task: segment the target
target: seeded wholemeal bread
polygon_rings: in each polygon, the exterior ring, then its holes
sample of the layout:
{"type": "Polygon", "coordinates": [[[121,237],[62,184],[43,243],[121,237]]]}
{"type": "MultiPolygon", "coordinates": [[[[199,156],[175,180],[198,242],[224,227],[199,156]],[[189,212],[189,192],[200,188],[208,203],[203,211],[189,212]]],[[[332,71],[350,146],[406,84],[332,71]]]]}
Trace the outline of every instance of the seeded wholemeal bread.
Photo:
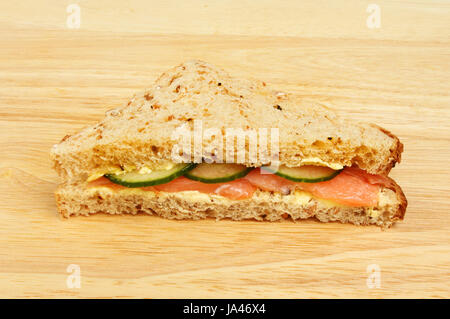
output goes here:
{"type": "Polygon", "coordinates": [[[392,188],[380,188],[378,206],[373,208],[365,207],[352,207],[335,204],[325,200],[318,199],[301,192],[296,192],[289,195],[284,195],[258,190],[251,198],[242,200],[231,200],[221,196],[188,191],[174,193],[146,191],[141,189],[129,189],[115,190],[105,187],[88,188],[86,181],[73,184],[62,184],[56,192],[56,198],[59,214],[64,217],[101,213],[118,214],[129,214],[146,213],[172,219],[193,219],[214,218],[218,219],[229,218],[235,220],[253,219],[258,220],[276,221],[286,217],[293,220],[310,218],[314,217],[323,222],[335,221],[360,225],[376,225],[386,229],[395,222],[403,219],[407,203],[404,195],[399,186],[393,182],[392,188]]]}
{"type": "MultiPolygon", "coordinates": [[[[261,128],[279,128],[279,158],[281,163],[290,166],[299,166],[303,158],[318,158],[325,162],[336,163],[346,166],[356,165],[370,173],[386,175],[400,158],[403,147],[398,138],[387,131],[375,125],[358,123],[341,118],[329,109],[298,97],[271,89],[264,82],[231,77],[223,71],[201,61],[192,61],[180,65],[162,74],[150,88],[132,98],[124,107],[107,112],[106,117],[99,123],[71,136],[67,136],[58,144],[54,146],[51,153],[56,171],[67,181],[85,180],[88,175],[99,169],[113,165],[141,167],[153,167],[162,161],[170,160],[173,146],[177,141],[171,138],[175,129],[185,123],[192,128],[194,120],[201,120],[203,129],[218,128],[223,132],[226,128],[256,129],[261,128]]],[[[242,163],[248,166],[262,166],[261,160],[251,161],[247,158],[242,163]]],[[[208,149],[213,140],[203,140],[203,149],[208,149]]]]}

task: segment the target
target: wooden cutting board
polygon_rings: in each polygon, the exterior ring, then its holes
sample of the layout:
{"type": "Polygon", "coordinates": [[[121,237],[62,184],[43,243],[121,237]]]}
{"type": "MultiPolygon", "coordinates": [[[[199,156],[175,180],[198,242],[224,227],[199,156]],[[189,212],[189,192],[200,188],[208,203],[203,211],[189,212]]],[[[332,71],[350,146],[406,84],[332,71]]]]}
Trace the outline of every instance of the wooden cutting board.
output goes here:
{"type": "MultiPolygon", "coordinates": [[[[152,298],[213,297],[266,297],[277,298],[332,297],[381,298],[404,297],[450,297],[450,199],[450,4],[445,1],[376,1],[380,10],[380,28],[368,28],[367,18],[374,13],[366,1],[147,1],[72,1],[80,4],[80,29],[68,29],[67,18],[75,12],[68,1],[41,1],[0,2],[0,258],[0,297],[148,297],[152,298]],[[149,216],[113,216],[101,215],[60,220],[56,214],[53,192],[59,180],[49,161],[49,149],[64,136],[98,120],[106,110],[123,104],[134,92],[146,87],[164,70],[191,58],[199,58],[224,68],[233,74],[262,79],[276,88],[312,98],[353,118],[377,123],[398,135],[405,146],[402,163],[390,173],[404,189],[409,202],[405,221],[384,232],[375,227],[359,227],[334,223],[325,224],[314,221],[272,223],[219,221],[171,221],[149,216]],[[81,288],[75,287],[78,268],[81,288]]],[[[368,25],[376,27],[376,16],[371,17],[368,25]]]]}

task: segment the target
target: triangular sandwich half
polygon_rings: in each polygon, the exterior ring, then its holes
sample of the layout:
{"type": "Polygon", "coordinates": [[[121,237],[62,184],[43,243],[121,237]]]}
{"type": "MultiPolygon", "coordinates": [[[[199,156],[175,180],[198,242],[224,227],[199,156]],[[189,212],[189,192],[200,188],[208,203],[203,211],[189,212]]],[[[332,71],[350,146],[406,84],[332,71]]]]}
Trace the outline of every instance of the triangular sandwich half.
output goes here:
{"type": "Polygon", "coordinates": [[[162,74],[150,88],[132,98],[124,107],[108,111],[102,121],[62,140],[52,148],[51,154],[56,170],[64,181],[56,191],[58,212],[65,217],[98,213],[123,214],[149,213],[172,219],[231,218],[235,220],[250,219],[274,221],[289,218],[294,220],[315,217],[321,221],[337,221],[362,225],[374,224],[384,228],[403,218],[407,203],[402,190],[387,174],[400,159],[403,146],[393,134],[373,124],[365,124],[341,118],[329,109],[293,95],[273,90],[263,82],[232,77],[222,70],[202,61],[191,61],[173,68],[162,74]],[[227,144],[228,132],[245,132],[243,145],[238,143],[238,136],[227,144]],[[183,135],[184,143],[189,142],[188,151],[180,141],[180,131],[183,135]]]}

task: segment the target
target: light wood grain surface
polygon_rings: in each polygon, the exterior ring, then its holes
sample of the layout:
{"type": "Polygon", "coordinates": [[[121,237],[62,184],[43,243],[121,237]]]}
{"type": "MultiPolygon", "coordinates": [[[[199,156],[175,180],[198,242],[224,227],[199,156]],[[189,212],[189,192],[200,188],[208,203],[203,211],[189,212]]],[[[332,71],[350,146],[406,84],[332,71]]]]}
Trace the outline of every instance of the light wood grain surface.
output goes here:
{"type": "Polygon", "coordinates": [[[405,297],[450,297],[450,180],[450,1],[444,1],[138,1],[1,1],[0,9],[0,297],[147,297],[151,298],[216,297],[269,297],[276,298],[331,297],[382,298],[405,297]],[[324,224],[315,221],[272,223],[217,221],[171,221],[149,216],[113,216],[101,215],[60,220],[56,214],[53,192],[59,180],[49,161],[49,148],[65,135],[99,119],[106,110],[123,104],[134,92],[147,86],[164,70],[191,58],[200,58],[242,76],[260,78],[275,87],[314,99],[356,119],[375,122],[397,134],[405,145],[402,163],[390,173],[405,190],[409,203],[405,221],[385,232],[373,227],[359,227],[334,223],[324,224]],[[68,29],[66,8],[69,3],[78,3],[81,9],[81,29],[68,29]],[[366,24],[368,4],[374,2],[380,6],[381,27],[371,30],[366,24]],[[71,264],[79,265],[81,272],[81,288],[68,289],[66,268],[71,264]],[[380,268],[381,288],[368,289],[366,268],[373,263],[380,268]]]}

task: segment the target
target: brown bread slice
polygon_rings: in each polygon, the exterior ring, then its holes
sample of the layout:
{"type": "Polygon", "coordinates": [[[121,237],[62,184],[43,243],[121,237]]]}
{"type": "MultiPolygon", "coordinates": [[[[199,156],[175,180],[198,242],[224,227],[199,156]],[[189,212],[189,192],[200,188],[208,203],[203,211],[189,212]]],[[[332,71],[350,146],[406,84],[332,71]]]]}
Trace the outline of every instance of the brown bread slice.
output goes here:
{"type": "Polygon", "coordinates": [[[257,191],[252,198],[241,200],[231,200],[218,195],[209,195],[191,191],[174,193],[145,191],[140,189],[131,189],[113,190],[106,187],[88,188],[85,182],[61,185],[56,192],[56,199],[59,212],[61,216],[66,217],[99,213],[120,214],[130,214],[145,213],[171,219],[199,219],[208,218],[242,220],[248,219],[272,221],[277,221],[287,217],[293,220],[310,218],[314,217],[323,222],[335,221],[360,225],[375,225],[384,228],[389,228],[395,222],[403,219],[407,204],[405,196],[398,185],[394,183],[391,189],[387,188],[380,189],[378,206],[373,208],[363,207],[352,207],[340,205],[300,193],[295,193],[287,195],[262,191],[257,191]]]}
{"type": "MultiPolygon", "coordinates": [[[[341,118],[329,109],[292,95],[279,92],[270,88],[263,82],[232,77],[222,70],[201,61],[191,61],[170,69],[159,77],[152,87],[135,96],[122,108],[107,112],[106,117],[99,123],[71,136],[67,136],[58,144],[53,147],[51,153],[55,168],[65,181],[83,181],[90,174],[102,168],[112,166],[146,166],[151,168],[170,158],[172,147],[176,142],[170,138],[176,128],[185,123],[191,127],[194,120],[202,120],[203,129],[216,128],[223,130],[227,128],[255,129],[262,128],[280,128],[280,163],[290,166],[298,166],[303,158],[318,158],[326,162],[337,163],[346,166],[356,165],[370,173],[387,174],[400,158],[403,147],[398,138],[387,131],[372,124],[364,124],[341,118]]],[[[253,162],[247,160],[242,163],[248,166],[259,166],[264,163],[259,161],[253,162]]],[[[203,149],[209,145],[210,141],[203,141],[203,149]]]]}

